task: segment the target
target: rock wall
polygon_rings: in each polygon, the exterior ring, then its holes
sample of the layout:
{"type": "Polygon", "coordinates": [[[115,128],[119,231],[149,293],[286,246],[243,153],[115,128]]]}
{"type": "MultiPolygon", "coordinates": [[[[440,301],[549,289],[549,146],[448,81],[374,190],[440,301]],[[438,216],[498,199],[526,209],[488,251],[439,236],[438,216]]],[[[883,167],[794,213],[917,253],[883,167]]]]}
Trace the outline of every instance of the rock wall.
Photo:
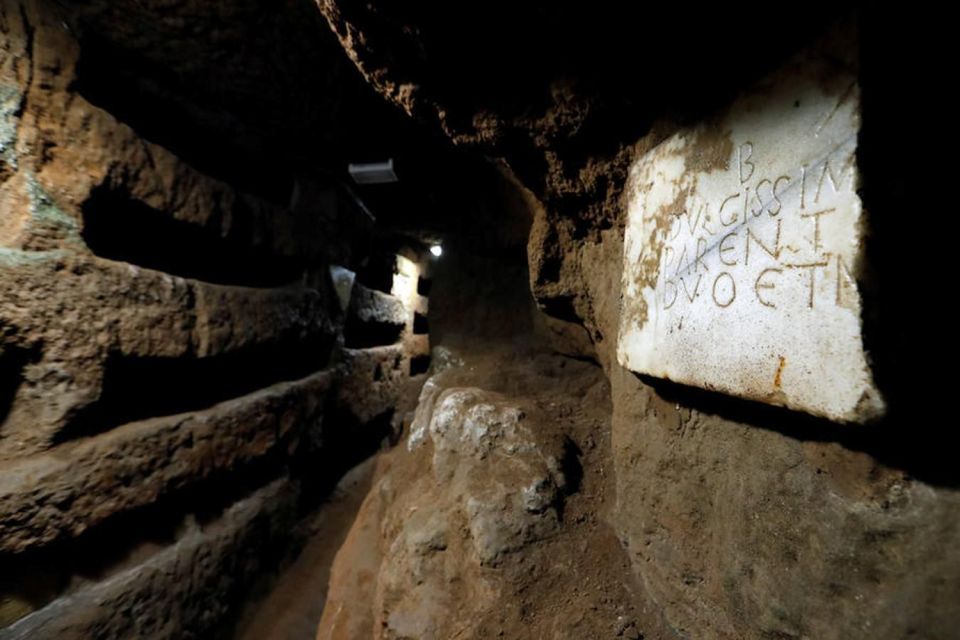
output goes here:
{"type": "Polygon", "coordinates": [[[960,484],[949,438],[949,413],[926,385],[921,354],[941,351],[923,313],[902,300],[922,278],[922,225],[901,223],[922,176],[910,128],[925,120],[914,71],[926,64],[901,34],[915,27],[909,17],[815,3],[787,19],[743,6],[689,7],[489,2],[463,19],[463,9],[319,0],[205,2],[12,0],[0,4],[0,638],[224,637],[236,610],[265,572],[296,551],[304,534],[299,526],[347,464],[403,433],[422,434],[422,445],[389,453],[338,560],[321,635],[341,638],[372,630],[385,637],[526,634],[536,637],[638,636],[716,638],[951,638],[960,614],[960,484]],[[862,102],[857,151],[859,194],[870,221],[862,278],[864,344],[889,413],[875,425],[844,426],[628,372],[617,363],[628,170],[632,163],[679,130],[712,121],[745,90],[783,71],[798,52],[821,50],[828,33],[844,53],[828,60],[858,81],[862,102]],[[421,163],[405,184],[432,197],[431,207],[401,191],[362,192],[380,219],[344,183],[347,161],[384,158],[398,148],[421,163]],[[453,278],[437,280],[432,306],[427,237],[396,230],[449,231],[453,278]],[[430,323],[466,354],[431,350],[430,323]],[[496,161],[497,170],[448,151],[447,141],[496,161]],[[572,359],[523,349],[543,338],[572,359]],[[527,274],[538,314],[521,288],[499,284],[527,274]],[[407,115],[432,128],[442,142],[407,123],[407,115]],[[528,271],[515,262],[525,236],[528,271]]]}
{"type": "Polygon", "coordinates": [[[815,8],[777,23],[776,35],[761,48],[730,34],[771,33],[764,17],[731,6],[691,19],[681,9],[663,8],[644,13],[625,8],[515,7],[493,2],[469,27],[454,25],[444,12],[325,1],[318,3],[350,56],[370,83],[405,111],[444,130],[455,141],[502,159],[536,203],[528,250],[531,289],[565,352],[595,357],[609,377],[612,398],[611,453],[616,479],[616,504],[608,515],[633,566],[678,638],[953,638],[960,599],[958,478],[949,456],[944,415],[929,411],[916,354],[926,316],[895,301],[917,281],[916,227],[895,222],[909,206],[907,185],[920,183],[919,169],[894,162],[911,138],[907,123],[923,108],[895,88],[912,86],[911,70],[922,64],[907,39],[894,47],[882,35],[895,25],[879,12],[862,11],[843,21],[837,13],[815,8]],[[863,91],[863,129],[858,142],[861,196],[873,222],[867,248],[872,267],[859,284],[866,301],[865,340],[890,409],[882,423],[852,428],[636,375],[616,361],[625,214],[622,198],[628,166],[684,124],[695,124],[716,115],[740,92],[780,68],[795,52],[814,47],[832,28],[838,31],[863,91]]]}
{"type": "MultiPolygon", "coordinates": [[[[426,298],[416,293],[421,247],[398,257],[399,241],[382,237],[338,176],[306,170],[269,140],[294,123],[316,134],[325,118],[337,118],[346,87],[325,95],[322,84],[302,89],[300,114],[291,114],[287,96],[270,93],[270,66],[289,53],[274,36],[298,23],[298,11],[240,3],[222,12],[195,2],[172,7],[90,2],[73,5],[25,0],[0,4],[0,638],[210,638],[229,633],[232,617],[255,583],[297,549],[303,535],[298,526],[348,464],[378,447],[402,398],[417,393],[419,358],[429,357],[429,337],[414,328],[414,310],[426,317],[426,298]],[[341,301],[329,266],[356,270],[374,261],[395,290],[373,291],[365,271],[341,301]],[[194,43],[224,66],[190,66],[200,53],[186,45],[184,29],[205,31],[194,43]],[[234,75],[218,86],[201,87],[220,72],[234,75]],[[264,37],[240,47],[259,28],[264,37]],[[218,32],[219,19],[234,25],[218,32]]],[[[325,80],[355,88],[337,75],[352,72],[329,37],[327,44],[309,45],[304,62],[321,60],[330,70],[325,80]]],[[[318,28],[320,18],[313,9],[298,29],[318,28]]],[[[346,144],[328,135],[311,143],[346,144]]]]}

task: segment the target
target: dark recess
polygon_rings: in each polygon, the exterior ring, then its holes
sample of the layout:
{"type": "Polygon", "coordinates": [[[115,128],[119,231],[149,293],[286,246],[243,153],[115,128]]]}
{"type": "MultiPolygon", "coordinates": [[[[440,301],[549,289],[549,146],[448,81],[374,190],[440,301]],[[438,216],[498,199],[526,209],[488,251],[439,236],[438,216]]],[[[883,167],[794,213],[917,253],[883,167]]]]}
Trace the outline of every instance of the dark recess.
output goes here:
{"type": "Polygon", "coordinates": [[[413,333],[418,335],[427,334],[429,333],[429,326],[428,319],[425,315],[415,312],[413,326],[413,333]]]}
{"type": "MultiPolygon", "coordinates": [[[[578,445],[570,438],[565,436],[563,446],[563,456],[560,462],[560,466],[565,481],[565,485],[563,489],[563,495],[568,496],[573,495],[580,490],[584,473],[581,461],[582,455],[582,451],[578,445]]],[[[563,520],[565,504],[563,498],[556,501],[555,505],[559,518],[563,520]]]]}
{"type": "MultiPolygon", "coordinates": [[[[347,412],[338,411],[332,402],[324,410],[325,416],[322,427],[307,433],[290,462],[290,475],[300,488],[298,510],[300,524],[285,545],[279,545],[261,566],[263,571],[249,591],[248,600],[260,601],[269,593],[284,569],[295,563],[310,535],[315,535],[311,526],[302,526],[310,521],[303,518],[315,513],[330,496],[346,473],[378,451],[393,435],[392,423],[393,411],[389,410],[362,424],[347,412]]],[[[222,637],[235,639],[236,626],[241,620],[232,614],[225,622],[225,627],[231,631],[222,637]]]]}
{"type": "MultiPolygon", "coordinates": [[[[74,538],[63,539],[19,554],[0,554],[0,601],[10,596],[26,600],[33,608],[39,608],[67,592],[79,580],[95,582],[117,573],[144,548],[158,547],[157,552],[177,541],[188,514],[192,514],[201,526],[210,524],[234,503],[267,484],[278,476],[283,451],[274,451],[244,466],[243,473],[236,473],[236,469],[217,474],[188,488],[162,495],[154,503],[115,515],[74,538]]],[[[275,544],[261,549],[256,561],[240,559],[231,572],[229,580],[220,579],[204,585],[205,589],[195,594],[198,603],[187,607],[202,607],[203,595],[215,596],[223,609],[230,610],[243,600],[257,567],[272,564],[283,551],[284,544],[275,544]]],[[[223,621],[193,612],[187,617],[205,627],[191,629],[205,637],[224,637],[211,632],[223,621]]],[[[149,620],[137,624],[149,624],[149,620]]]]}
{"type": "Polygon", "coordinates": [[[347,319],[344,329],[344,347],[358,349],[395,344],[399,340],[404,328],[403,324],[394,324],[382,322],[364,322],[355,316],[351,316],[347,319]]]}
{"type": "Polygon", "coordinates": [[[429,369],[431,361],[431,355],[419,355],[411,358],[410,361],[410,375],[414,376],[426,373],[429,369]]]}
{"type": "Polygon", "coordinates": [[[39,358],[40,352],[39,348],[30,349],[18,347],[4,346],[0,354],[0,426],[5,421],[11,409],[15,396],[23,381],[23,370],[30,362],[36,362],[39,358]]]}
{"type": "Polygon", "coordinates": [[[381,251],[379,247],[372,247],[370,256],[357,270],[356,280],[368,288],[390,294],[392,289],[396,258],[392,253],[381,251]]]}
{"type": "Polygon", "coordinates": [[[224,401],[244,395],[280,382],[299,379],[323,368],[326,364],[333,342],[332,337],[321,334],[310,336],[298,336],[207,358],[177,358],[112,356],[107,359],[101,395],[98,401],[79,411],[54,438],[55,444],[104,432],[130,421],[203,409],[224,401]]]}
{"type": "Polygon", "coordinates": [[[161,144],[202,172],[225,181],[244,185],[247,190],[277,203],[284,203],[289,197],[292,185],[291,168],[275,161],[283,156],[276,153],[260,153],[260,159],[251,151],[263,144],[266,137],[262,131],[257,131],[226,109],[213,104],[195,106],[197,98],[195,89],[183,85],[170,71],[126,51],[119,50],[97,36],[87,35],[83,40],[73,89],[92,103],[108,111],[147,139],[161,144]],[[203,118],[219,127],[204,126],[203,118]],[[269,156],[272,162],[262,162],[262,156],[269,156]],[[194,104],[186,97],[192,96],[194,104]]]}
{"type": "Polygon", "coordinates": [[[364,423],[359,422],[356,417],[346,411],[338,410],[332,401],[325,411],[326,415],[321,438],[312,440],[299,450],[293,460],[292,469],[294,476],[302,479],[305,489],[303,493],[304,512],[308,513],[324,501],[346,472],[378,451],[393,434],[392,422],[394,410],[389,409],[364,423]]]}
{"type": "Polygon", "coordinates": [[[542,299],[539,304],[544,313],[552,317],[568,322],[580,324],[581,322],[574,305],[575,301],[575,297],[571,295],[562,295],[554,297],[542,299]]]}
{"type": "Polygon", "coordinates": [[[584,473],[581,462],[582,454],[582,450],[572,439],[565,436],[563,457],[561,461],[561,468],[566,482],[565,493],[569,495],[577,493],[580,489],[584,473]]]}
{"type": "Polygon", "coordinates": [[[428,278],[420,277],[419,276],[417,286],[417,293],[422,296],[429,297],[432,284],[432,280],[428,278]]]}
{"type": "Polygon", "coordinates": [[[273,255],[261,248],[254,247],[242,240],[251,238],[250,215],[239,203],[230,214],[234,220],[230,237],[224,238],[216,230],[177,220],[122,193],[102,186],[95,189],[82,208],[84,241],[95,254],[108,259],[121,261],[183,277],[221,284],[260,287],[279,286],[300,280],[304,266],[288,258],[273,255]]]}

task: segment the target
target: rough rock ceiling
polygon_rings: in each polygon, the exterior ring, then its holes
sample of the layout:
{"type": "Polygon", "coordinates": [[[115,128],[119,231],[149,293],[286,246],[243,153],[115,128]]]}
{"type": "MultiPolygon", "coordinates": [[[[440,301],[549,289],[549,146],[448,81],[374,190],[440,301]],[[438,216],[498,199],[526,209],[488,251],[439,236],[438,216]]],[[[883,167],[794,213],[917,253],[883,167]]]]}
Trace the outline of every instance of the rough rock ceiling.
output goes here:
{"type": "MultiPolygon", "coordinates": [[[[601,218],[605,215],[584,205],[585,197],[614,190],[593,166],[622,156],[622,140],[638,139],[663,112],[696,115],[725,99],[744,80],[768,69],[835,12],[809,10],[776,24],[776,37],[770,35],[769,20],[743,8],[705,8],[694,22],[683,7],[640,8],[620,3],[603,4],[587,12],[573,3],[493,3],[428,6],[299,0],[210,3],[197,0],[83,0],[58,3],[68,26],[83,43],[77,87],[91,101],[106,106],[148,138],[164,144],[197,167],[240,182],[280,203],[289,198],[291,174],[328,172],[341,177],[345,162],[394,156],[407,166],[407,178],[422,193],[433,185],[454,183],[463,166],[453,167],[437,134],[441,129],[457,143],[479,143],[489,156],[505,156],[524,184],[574,217],[601,218]],[[418,128],[383,102],[374,89],[433,126],[418,128]]],[[[423,203],[408,203],[404,208],[424,214],[423,203]]],[[[408,213],[402,216],[401,226],[413,227],[408,213]]]]}
{"type": "Polygon", "coordinates": [[[281,204],[288,203],[296,176],[346,181],[346,163],[397,157],[406,186],[400,189],[369,189],[362,196],[376,201],[388,197],[392,206],[371,206],[388,226],[400,217],[400,226],[411,227],[407,211],[424,212],[424,180],[434,180],[436,171],[449,166],[450,144],[437,133],[432,136],[374,93],[347,58],[316,5],[308,0],[265,1],[247,0],[225,3],[194,1],[109,2],[100,0],[58,4],[65,24],[82,43],[76,88],[86,99],[109,110],[148,139],[164,145],[197,168],[281,204]]]}

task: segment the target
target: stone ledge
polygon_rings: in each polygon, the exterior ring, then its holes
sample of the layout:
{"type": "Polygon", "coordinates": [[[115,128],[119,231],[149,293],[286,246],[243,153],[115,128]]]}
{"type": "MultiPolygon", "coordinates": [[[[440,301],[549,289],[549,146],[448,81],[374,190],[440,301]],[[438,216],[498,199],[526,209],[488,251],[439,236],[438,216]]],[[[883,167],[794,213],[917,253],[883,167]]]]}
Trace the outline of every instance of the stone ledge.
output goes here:
{"type": "Polygon", "coordinates": [[[395,406],[408,381],[409,357],[403,344],[399,344],[366,349],[343,349],[343,375],[337,388],[336,394],[338,405],[362,423],[366,423],[395,406]]]}
{"type": "Polygon", "coordinates": [[[205,411],[132,423],[97,437],[12,464],[0,476],[0,551],[13,553],[79,534],[115,514],[154,502],[164,494],[193,485],[212,475],[234,469],[284,447],[322,419],[323,398],[331,383],[331,373],[323,371],[297,382],[285,383],[221,404],[205,411]]]}
{"type": "Polygon", "coordinates": [[[400,299],[392,295],[368,288],[356,282],[353,287],[351,301],[348,313],[362,322],[405,326],[408,322],[409,313],[400,299]]]}
{"type": "Polygon", "coordinates": [[[318,291],[299,287],[267,289],[222,286],[182,279],[120,263],[55,252],[34,253],[0,249],[0,325],[4,326],[3,346],[36,351],[36,356],[21,373],[23,384],[15,392],[0,442],[0,458],[20,457],[45,449],[76,413],[101,399],[108,358],[199,359],[241,353],[244,349],[264,350],[285,342],[326,339],[334,332],[318,291]]]}
{"type": "Polygon", "coordinates": [[[234,602],[241,598],[261,566],[263,554],[257,551],[267,545],[274,545],[288,533],[293,522],[297,491],[286,478],[281,478],[234,504],[217,521],[200,525],[193,523],[177,542],[134,567],[121,572],[89,587],[60,598],[0,631],[0,640],[24,640],[38,638],[117,640],[136,637],[158,640],[191,637],[208,637],[215,631],[234,602]]]}

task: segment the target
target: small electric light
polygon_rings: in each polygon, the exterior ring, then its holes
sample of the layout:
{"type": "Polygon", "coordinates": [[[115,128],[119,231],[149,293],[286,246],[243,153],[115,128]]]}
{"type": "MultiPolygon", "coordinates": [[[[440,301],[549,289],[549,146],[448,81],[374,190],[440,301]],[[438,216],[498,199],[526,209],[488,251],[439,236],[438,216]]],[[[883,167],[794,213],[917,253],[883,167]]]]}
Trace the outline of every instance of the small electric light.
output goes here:
{"type": "Polygon", "coordinates": [[[430,247],[430,253],[435,257],[440,257],[443,252],[441,244],[435,244],[430,247]]]}
{"type": "Polygon", "coordinates": [[[348,171],[355,183],[360,185],[394,183],[399,181],[394,169],[394,160],[391,158],[384,162],[362,163],[350,163],[348,166],[348,171]]]}

